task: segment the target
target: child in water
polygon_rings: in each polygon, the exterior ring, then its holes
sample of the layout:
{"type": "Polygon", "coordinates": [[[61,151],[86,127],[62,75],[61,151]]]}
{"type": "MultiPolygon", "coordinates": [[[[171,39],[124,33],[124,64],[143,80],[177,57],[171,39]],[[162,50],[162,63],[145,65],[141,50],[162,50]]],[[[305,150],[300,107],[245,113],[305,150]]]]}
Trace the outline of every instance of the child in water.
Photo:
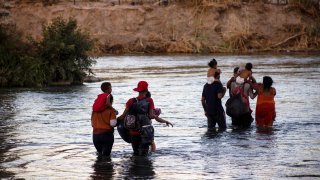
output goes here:
{"type": "MultiPolygon", "coordinates": [[[[161,110],[160,108],[156,108],[152,110],[154,111],[153,112],[155,120],[159,121],[157,122],[162,122],[166,123],[167,126],[171,125],[173,128],[173,124],[168,121],[165,120],[159,117],[160,113],[161,115],[161,110]]],[[[151,151],[154,152],[156,151],[156,147],[155,142],[154,140],[151,145],[151,151]]],[[[151,93],[148,91],[146,95],[147,98],[150,98],[151,97],[151,93]]]]}
{"type": "Polygon", "coordinates": [[[114,127],[115,127],[117,123],[116,116],[117,112],[112,106],[113,101],[113,97],[111,93],[112,89],[111,88],[111,83],[107,82],[105,82],[101,84],[101,89],[104,93],[99,94],[93,105],[92,109],[93,109],[91,117],[91,125],[93,129],[92,134],[93,132],[93,143],[99,155],[108,156],[110,156],[114,141],[114,127]]]}
{"type": "Polygon", "coordinates": [[[245,68],[241,67],[243,68],[239,68],[238,73],[238,75],[236,79],[236,83],[241,85],[245,83],[246,82],[250,81],[253,77],[252,76],[252,67],[253,67],[251,63],[247,63],[245,66],[245,68]]]}
{"type": "Polygon", "coordinates": [[[215,79],[214,76],[216,72],[219,72],[220,74],[220,69],[217,69],[217,61],[214,59],[212,59],[208,64],[209,68],[207,72],[207,82],[208,84],[212,84],[213,83],[215,79]]]}

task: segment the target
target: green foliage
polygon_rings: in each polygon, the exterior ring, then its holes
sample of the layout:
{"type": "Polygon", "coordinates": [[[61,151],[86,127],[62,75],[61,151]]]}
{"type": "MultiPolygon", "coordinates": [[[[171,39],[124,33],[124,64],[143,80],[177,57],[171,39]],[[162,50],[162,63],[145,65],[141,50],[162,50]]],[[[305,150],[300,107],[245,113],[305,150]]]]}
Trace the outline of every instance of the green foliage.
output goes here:
{"type": "Polygon", "coordinates": [[[13,86],[22,87],[29,87],[49,85],[59,82],[69,82],[66,84],[81,84],[85,76],[93,72],[90,68],[95,61],[86,54],[93,48],[94,41],[90,39],[89,35],[80,31],[77,27],[77,22],[73,19],[66,21],[61,18],[55,18],[52,23],[43,27],[43,38],[39,43],[32,39],[29,43],[26,42],[21,39],[22,36],[18,33],[14,27],[6,27],[0,26],[0,87],[9,87],[13,86]]]}
{"type": "Polygon", "coordinates": [[[48,83],[63,81],[69,81],[72,83],[81,83],[83,79],[86,75],[86,73],[92,73],[90,68],[95,61],[90,57],[88,56],[87,52],[93,49],[94,41],[90,39],[89,35],[80,31],[77,27],[77,23],[75,19],[70,19],[67,21],[59,17],[59,18],[54,19],[52,23],[47,26],[43,27],[43,40],[38,43],[38,48],[40,57],[45,65],[46,76],[48,77],[48,83]]]}
{"type": "Polygon", "coordinates": [[[32,52],[26,43],[21,40],[21,35],[16,31],[14,27],[6,27],[0,26],[0,87],[5,87],[16,86],[20,87],[35,86],[39,86],[44,83],[45,78],[44,76],[43,65],[40,60],[33,56],[32,52]]]}

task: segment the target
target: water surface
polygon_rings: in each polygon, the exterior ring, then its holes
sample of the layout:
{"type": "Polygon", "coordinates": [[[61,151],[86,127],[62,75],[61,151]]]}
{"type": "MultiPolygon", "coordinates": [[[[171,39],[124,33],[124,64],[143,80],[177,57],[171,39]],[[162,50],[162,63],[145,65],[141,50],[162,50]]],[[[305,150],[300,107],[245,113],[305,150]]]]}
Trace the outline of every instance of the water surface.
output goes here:
{"type": "MultiPolygon", "coordinates": [[[[54,87],[38,89],[0,89],[0,96],[0,178],[49,179],[93,179],[97,178],[112,179],[134,178],[153,179],[263,179],[304,178],[311,179],[320,177],[320,123],[319,119],[320,83],[320,56],[280,56],[260,55],[258,56],[215,56],[222,71],[221,80],[224,85],[232,75],[233,67],[249,62],[253,63],[253,73],[257,80],[261,81],[263,76],[268,75],[272,77],[277,91],[276,102],[277,117],[272,131],[259,132],[253,123],[251,129],[236,131],[231,129],[231,119],[227,117],[228,130],[218,133],[207,131],[205,118],[200,101],[203,86],[206,80],[207,63],[213,56],[120,56],[98,58],[94,70],[97,76],[112,83],[115,108],[122,112],[126,101],[137,94],[132,90],[140,79],[149,81],[149,87],[156,106],[162,109],[161,116],[174,124],[173,128],[154,122],[157,148],[157,152],[146,158],[133,157],[130,145],[124,142],[116,132],[111,160],[97,158],[92,141],[90,121],[91,106],[100,90],[100,83],[89,83],[82,86],[64,87],[54,87]]],[[[255,109],[255,100],[250,100],[251,108],[255,109]]],[[[223,100],[223,105],[229,97],[227,93],[223,100]]]]}

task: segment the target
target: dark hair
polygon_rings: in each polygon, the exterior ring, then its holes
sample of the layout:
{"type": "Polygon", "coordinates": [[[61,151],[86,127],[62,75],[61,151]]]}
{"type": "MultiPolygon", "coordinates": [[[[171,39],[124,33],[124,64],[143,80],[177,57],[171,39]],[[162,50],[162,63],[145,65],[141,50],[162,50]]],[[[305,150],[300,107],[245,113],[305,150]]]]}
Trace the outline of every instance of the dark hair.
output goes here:
{"type": "Polygon", "coordinates": [[[268,76],[264,76],[263,79],[263,89],[265,90],[269,90],[271,87],[273,83],[273,82],[272,78],[268,76]]]}
{"type": "Polygon", "coordinates": [[[217,61],[213,58],[208,64],[208,66],[212,68],[217,65],[217,61]]]}
{"type": "Polygon", "coordinates": [[[110,102],[112,105],[113,101],[113,95],[112,94],[108,95],[110,96],[110,102]]]}
{"type": "Polygon", "coordinates": [[[239,69],[239,67],[235,67],[233,71],[234,74],[237,74],[239,69]]]}
{"type": "Polygon", "coordinates": [[[103,82],[101,85],[101,90],[104,92],[106,92],[107,89],[111,87],[111,83],[109,82],[103,82]]]}
{"type": "Polygon", "coordinates": [[[149,90],[146,95],[146,97],[150,98],[151,96],[151,94],[149,90]]]}
{"type": "Polygon", "coordinates": [[[250,70],[252,69],[253,65],[250,63],[246,63],[245,68],[245,69],[250,70]]]}

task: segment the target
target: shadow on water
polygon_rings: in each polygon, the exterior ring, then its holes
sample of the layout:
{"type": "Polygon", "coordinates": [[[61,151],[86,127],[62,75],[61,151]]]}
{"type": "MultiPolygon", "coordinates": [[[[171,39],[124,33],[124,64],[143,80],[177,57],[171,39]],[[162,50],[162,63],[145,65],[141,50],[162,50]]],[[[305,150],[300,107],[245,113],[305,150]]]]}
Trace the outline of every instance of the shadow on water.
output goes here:
{"type": "Polygon", "coordinates": [[[152,162],[151,157],[132,156],[126,157],[122,157],[123,159],[117,162],[112,160],[112,158],[108,157],[104,157],[98,156],[96,160],[92,166],[93,172],[90,177],[93,179],[110,179],[121,176],[122,179],[154,179],[155,177],[155,173],[152,162]]]}

